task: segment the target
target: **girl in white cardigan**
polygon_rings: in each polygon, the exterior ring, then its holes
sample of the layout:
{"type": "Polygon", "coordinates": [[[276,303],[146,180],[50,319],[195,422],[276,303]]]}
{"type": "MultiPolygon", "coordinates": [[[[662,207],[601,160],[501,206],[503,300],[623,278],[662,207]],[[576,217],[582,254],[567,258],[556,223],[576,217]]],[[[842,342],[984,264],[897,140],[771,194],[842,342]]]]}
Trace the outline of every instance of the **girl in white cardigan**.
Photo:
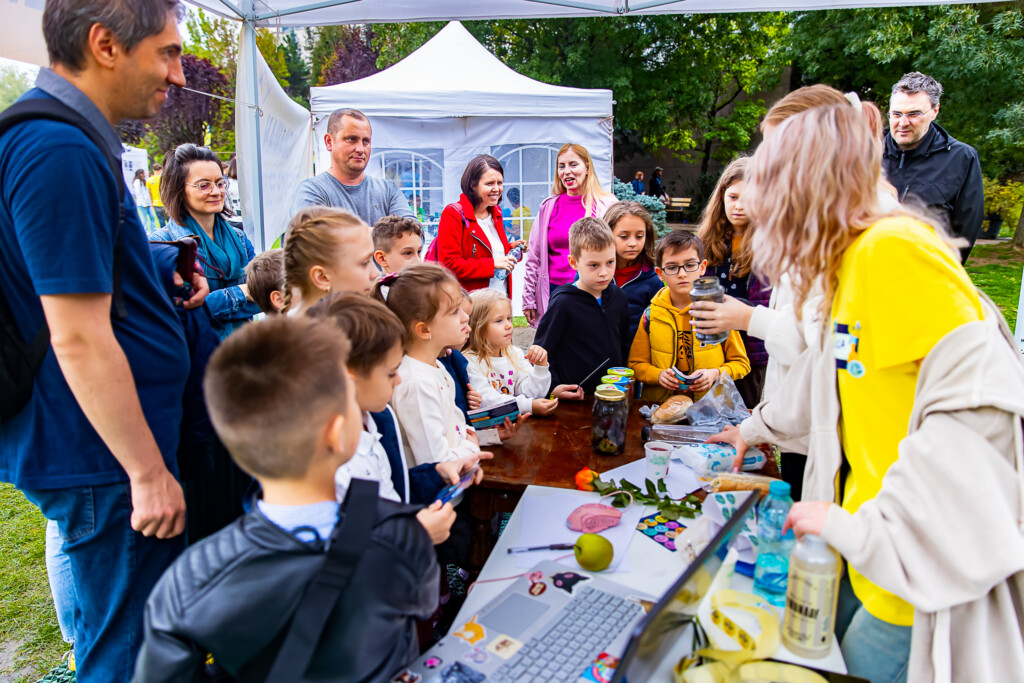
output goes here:
{"type": "Polygon", "coordinates": [[[461,307],[462,295],[458,283],[450,273],[435,264],[419,264],[382,277],[375,285],[372,295],[397,314],[405,329],[404,356],[398,368],[401,383],[396,387],[391,402],[401,428],[404,450],[410,466],[453,460],[479,452],[479,441],[455,402],[455,385],[450,375],[438,361],[438,357],[447,346],[463,346],[469,332],[468,317],[461,307]]]}
{"type": "Polygon", "coordinates": [[[520,413],[544,416],[553,413],[559,403],[557,398],[547,398],[550,389],[551,379],[546,350],[534,344],[525,353],[512,343],[513,326],[511,301],[502,292],[486,289],[473,292],[470,296],[473,305],[470,321],[471,332],[464,354],[469,361],[468,371],[471,385],[478,389],[482,396],[481,409],[490,409],[515,398],[520,413]]]}

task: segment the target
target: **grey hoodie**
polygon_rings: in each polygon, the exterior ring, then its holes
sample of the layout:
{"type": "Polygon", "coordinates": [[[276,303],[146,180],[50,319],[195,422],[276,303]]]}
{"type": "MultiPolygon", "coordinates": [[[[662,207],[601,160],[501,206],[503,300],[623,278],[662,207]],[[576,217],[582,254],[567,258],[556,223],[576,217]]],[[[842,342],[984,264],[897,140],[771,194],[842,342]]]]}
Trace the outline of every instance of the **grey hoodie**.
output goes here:
{"type": "MultiPolygon", "coordinates": [[[[1016,681],[1024,670],[1024,435],[1020,421],[1024,415],[1024,362],[1002,317],[988,298],[981,294],[985,320],[962,325],[939,341],[921,364],[907,436],[899,444],[899,457],[884,476],[879,494],[853,514],[833,505],[821,536],[869,580],[913,604],[915,611],[908,681],[1016,681]]],[[[804,444],[809,455],[804,484],[804,500],[836,500],[836,479],[843,459],[838,432],[839,407],[834,360],[829,343],[809,348],[793,365],[776,399],[758,406],[740,431],[749,444],[769,440],[786,449],[804,444]]]]}

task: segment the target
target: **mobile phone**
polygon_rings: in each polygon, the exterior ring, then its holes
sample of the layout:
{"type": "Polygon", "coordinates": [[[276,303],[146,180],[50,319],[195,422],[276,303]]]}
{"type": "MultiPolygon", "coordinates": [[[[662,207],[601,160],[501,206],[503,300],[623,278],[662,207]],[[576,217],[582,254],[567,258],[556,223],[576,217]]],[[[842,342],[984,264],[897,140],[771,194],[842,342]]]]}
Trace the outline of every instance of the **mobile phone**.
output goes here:
{"type": "Polygon", "coordinates": [[[182,278],[185,284],[190,285],[193,277],[198,250],[198,242],[195,237],[187,236],[176,241],[178,248],[178,254],[175,269],[182,278]]]}
{"type": "Polygon", "coordinates": [[[443,505],[451,501],[462,494],[473,482],[477,472],[480,466],[476,466],[461,477],[457,484],[448,486],[441,490],[434,500],[440,501],[443,505]]]}
{"type": "Polygon", "coordinates": [[[702,375],[704,371],[700,370],[690,375],[687,375],[683,373],[676,368],[672,368],[673,373],[679,381],[680,384],[679,389],[690,389],[702,375]]]}

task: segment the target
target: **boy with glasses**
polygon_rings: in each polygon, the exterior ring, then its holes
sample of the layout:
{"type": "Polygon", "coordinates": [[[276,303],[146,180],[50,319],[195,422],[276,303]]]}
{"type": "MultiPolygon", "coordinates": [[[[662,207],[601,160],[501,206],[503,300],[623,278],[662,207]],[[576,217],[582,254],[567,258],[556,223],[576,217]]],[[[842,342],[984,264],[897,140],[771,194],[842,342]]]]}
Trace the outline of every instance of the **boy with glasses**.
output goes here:
{"type": "Polygon", "coordinates": [[[682,390],[675,369],[693,379],[686,392],[697,399],[707,392],[724,371],[735,381],[750,373],[750,365],[739,331],[731,330],[724,343],[706,346],[695,339],[690,316],[691,292],[695,280],[703,275],[707,267],[702,240],[685,230],[673,230],[658,242],[656,250],[656,273],[665,285],[654,297],[650,305],[645,311],[630,350],[628,364],[644,387],[643,396],[644,400],[661,401],[682,390]]]}
{"type": "Polygon", "coordinates": [[[919,72],[905,74],[892,88],[889,111],[889,129],[884,140],[883,167],[887,179],[896,187],[900,203],[911,197],[946,216],[951,234],[965,238],[969,243],[961,249],[961,258],[965,262],[980,231],[984,210],[982,179],[978,154],[972,147],[955,139],[934,121],[938,114],[943,87],[934,79],[919,72]]]}

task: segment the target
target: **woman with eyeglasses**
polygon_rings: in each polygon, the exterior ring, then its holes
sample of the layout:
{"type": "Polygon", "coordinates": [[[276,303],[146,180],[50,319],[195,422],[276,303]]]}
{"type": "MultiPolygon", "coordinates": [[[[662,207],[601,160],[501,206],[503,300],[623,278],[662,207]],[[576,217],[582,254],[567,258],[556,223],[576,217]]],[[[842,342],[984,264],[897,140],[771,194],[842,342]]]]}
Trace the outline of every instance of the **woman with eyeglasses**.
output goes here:
{"type": "Polygon", "coordinates": [[[150,241],[172,241],[192,235],[199,239],[198,258],[212,291],[206,300],[218,336],[222,339],[261,311],[249,295],[245,282],[244,268],[255,255],[254,247],[242,231],[229,225],[224,216],[232,215],[226,204],[227,180],[224,176],[219,158],[208,148],[186,142],[167,154],[160,183],[160,194],[169,220],[167,226],[150,234],[150,241]]]}

